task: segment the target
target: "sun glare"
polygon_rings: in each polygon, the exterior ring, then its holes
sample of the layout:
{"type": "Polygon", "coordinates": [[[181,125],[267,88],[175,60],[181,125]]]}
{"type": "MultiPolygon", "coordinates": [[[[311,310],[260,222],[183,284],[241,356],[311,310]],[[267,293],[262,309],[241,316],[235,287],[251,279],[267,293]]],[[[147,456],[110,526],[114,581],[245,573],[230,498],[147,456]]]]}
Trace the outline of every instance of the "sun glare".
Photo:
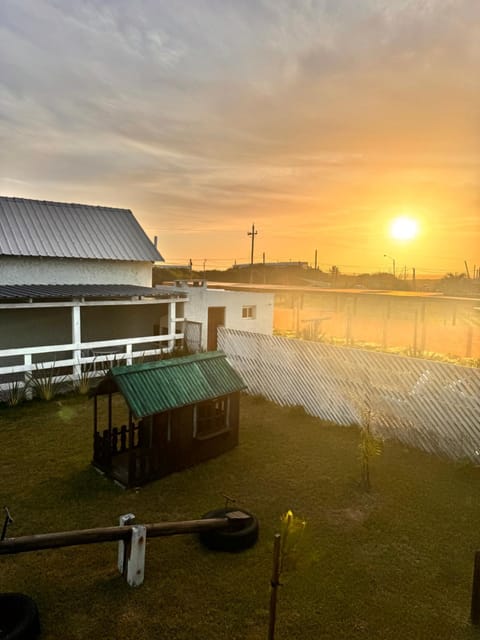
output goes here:
{"type": "Polygon", "coordinates": [[[394,239],[399,240],[410,240],[414,238],[418,233],[418,225],[416,221],[408,217],[403,216],[397,218],[392,221],[390,228],[390,234],[394,239]]]}

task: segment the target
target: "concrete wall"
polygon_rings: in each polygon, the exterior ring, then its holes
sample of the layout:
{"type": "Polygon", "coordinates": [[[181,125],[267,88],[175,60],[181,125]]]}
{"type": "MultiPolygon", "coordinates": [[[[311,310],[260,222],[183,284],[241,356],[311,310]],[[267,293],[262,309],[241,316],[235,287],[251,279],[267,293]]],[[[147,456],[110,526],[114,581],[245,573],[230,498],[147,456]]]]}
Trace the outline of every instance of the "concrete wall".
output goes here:
{"type": "Polygon", "coordinates": [[[225,324],[226,328],[272,335],[273,331],[273,321],[274,295],[270,293],[244,292],[213,289],[203,286],[198,287],[183,285],[180,290],[187,291],[189,300],[185,304],[185,321],[199,322],[203,325],[201,349],[207,349],[208,307],[225,307],[225,324]],[[255,307],[254,317],[244,318],[242,314],[243,307],[255,307]]]}
{"type": "Polygon", "coordinates": [[[5,285],[20,284],[121,284],[151,287],[152,283],[152,262],[132,262],[100,260],[27,257],[1,256],[0,263],[1,283],[5,285]]]}

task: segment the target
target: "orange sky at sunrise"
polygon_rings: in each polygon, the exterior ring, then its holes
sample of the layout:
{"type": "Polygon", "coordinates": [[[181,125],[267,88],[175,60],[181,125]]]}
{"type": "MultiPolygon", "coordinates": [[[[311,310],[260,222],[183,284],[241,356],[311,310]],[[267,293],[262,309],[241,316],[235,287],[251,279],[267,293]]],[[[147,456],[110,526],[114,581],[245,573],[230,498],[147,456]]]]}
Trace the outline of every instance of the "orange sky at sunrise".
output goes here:
{"type": "Polygon", "coordinates": [[[415,267],[418,274],[443,274],[480,266],[480,73],[480,3],[473,0],[391,0],[254,1],[185,1],[180,8],[163,1],[63,3],[56,0],[4,0],[0,6],[0,194],[5,195],[131,208],[150,237],[157,235],[159,248],[166,261],[221,268],[250,260],[249,229],[256,226],[255,261],[301,260],[313,263],[316,249],[322,270],[334,264],[346,272],[391,271],[393,258],[399,271],[415,267]],[[418,223],[418,235],[410,240],[393,239],[388,232],[392,219],[406,215],[418,223]]]}

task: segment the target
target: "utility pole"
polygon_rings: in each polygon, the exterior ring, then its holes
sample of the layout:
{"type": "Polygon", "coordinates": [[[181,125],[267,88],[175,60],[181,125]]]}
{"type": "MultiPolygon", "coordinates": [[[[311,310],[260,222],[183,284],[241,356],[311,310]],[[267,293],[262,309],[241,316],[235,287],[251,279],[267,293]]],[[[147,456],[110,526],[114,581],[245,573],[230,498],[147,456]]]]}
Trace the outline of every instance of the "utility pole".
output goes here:
{"type": "Polygon", "coordinates": [[[315,270],[317,270],[317,249],[315,249],[314,267],[315,270]]]}
{"type": "Polygon", "coordinates": [[[246,233],[248,234],[246,235],[251,236],[251,249],[250,270],[250,281],[252,284],[253,278],[253,273],[254,251],[254,245],[255,237],[257,234],[254,223],[253,222],[251,231],[246,233]]]}
{"type": "Polygon", "coordinates": [[[392,262],[392,269],[394,280],[396,277],[396,269],[395,258],[387,254],[383,254],[385,258],[389,258],[392,262]]]}
{"type": "Polygon", "coordinates": [[[255,226],[253,223],[251,231],[247,232],[247,236],[251,236],[251,258],[250,263],[251,267],[253,267],[254,255],[254,244],[255,236],[257,235],[257,231],[255,230],[255,226]]]}

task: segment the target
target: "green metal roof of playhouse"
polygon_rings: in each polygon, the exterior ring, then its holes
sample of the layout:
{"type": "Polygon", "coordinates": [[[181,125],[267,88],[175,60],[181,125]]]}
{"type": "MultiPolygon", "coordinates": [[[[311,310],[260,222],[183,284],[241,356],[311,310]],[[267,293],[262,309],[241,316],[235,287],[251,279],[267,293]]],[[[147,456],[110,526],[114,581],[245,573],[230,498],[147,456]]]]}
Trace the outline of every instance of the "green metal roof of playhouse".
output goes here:
{"type": "Polygon", "coordinates": [[[223,396],[247,388],[241,378],[228,362],[223,352],[216,351],[134,365],[114,367],[110,373],[134,415],[139,418],[223,396]]]}

